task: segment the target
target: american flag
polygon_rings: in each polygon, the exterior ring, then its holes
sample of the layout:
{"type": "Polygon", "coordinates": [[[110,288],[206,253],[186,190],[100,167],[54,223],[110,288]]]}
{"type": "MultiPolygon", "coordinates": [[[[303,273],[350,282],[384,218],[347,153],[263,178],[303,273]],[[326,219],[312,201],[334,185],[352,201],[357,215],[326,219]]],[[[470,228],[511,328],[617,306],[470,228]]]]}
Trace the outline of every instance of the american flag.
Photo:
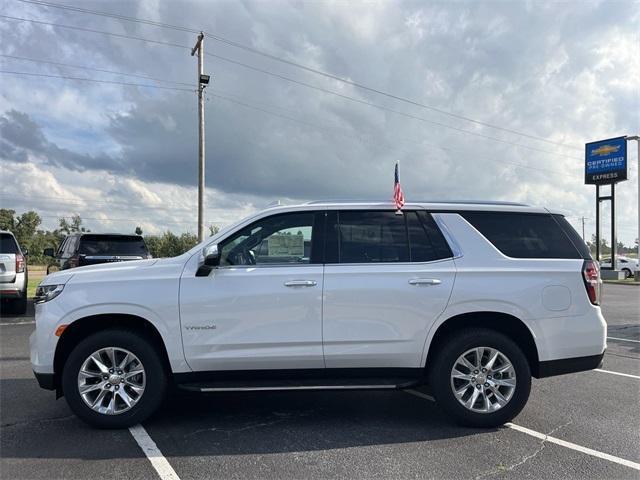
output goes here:
{"type": "Polygon", "coordinates": [[[399,162],[396,162],[395,169],[394,196],[393,194],[395,204],[398,211],[401,210],[405,203],[404,195],[400,184],[399,177],[399,162]]]}

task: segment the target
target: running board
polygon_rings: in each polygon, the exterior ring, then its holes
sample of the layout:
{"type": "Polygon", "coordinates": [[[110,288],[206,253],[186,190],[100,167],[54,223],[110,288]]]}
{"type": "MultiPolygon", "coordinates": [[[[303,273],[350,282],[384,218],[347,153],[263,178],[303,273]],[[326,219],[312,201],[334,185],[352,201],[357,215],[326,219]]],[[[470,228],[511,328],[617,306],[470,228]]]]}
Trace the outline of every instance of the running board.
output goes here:
{"type": "Polygon", "coordinates": [[[179,385],[180,388],[185,390],[203,392],[241,392],[264,391],[319,390],[366,390],[389,389],[394,389],[409,388],[409,385],[405,386],[395,385],[320,385],[298,386],[268,386],[260,387],[256,386],[238,387],[214,387],[194,386],[188,385],[179,385]]]}
{"type": "Polygon", "coordinates": [[[417,379],[409,378],[383,379],[373,378],[358,379],[349,378],[332,380],[328,379],[315,379],[311,381],[307,379],[281,381],[222,381],[185,383],[177,384],[180,389],[198,392],[241,392],[264,391],[282,391],[347,390],[387,390],[411,388],[422,383],[417,379]]]}

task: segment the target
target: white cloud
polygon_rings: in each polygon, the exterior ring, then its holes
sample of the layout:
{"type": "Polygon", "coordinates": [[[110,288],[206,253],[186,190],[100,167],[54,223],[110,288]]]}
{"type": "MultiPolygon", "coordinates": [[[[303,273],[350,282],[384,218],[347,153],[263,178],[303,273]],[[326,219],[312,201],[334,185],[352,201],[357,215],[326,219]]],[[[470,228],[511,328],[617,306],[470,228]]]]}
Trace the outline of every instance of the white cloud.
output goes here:
{"type": "MultiPolygon", "coordinates": [[[[87,7],[205,29],[283,57],[448,111],[576,147],[564,148],[475,124],[377,95],[207,39],[205,50],[346,95],[465,130],[551,152],[547,153],[509,145],[376,109],[208,57],[205,68],[213,75],[207,111],[208,204],[211,223],[227,223],[277,197],[306,199],[336,197],[389,198],[393,163],[400,158],[402,182],[409,198],[486,199],[518,200],[565,209],[574,217],[594,215],[594,188],[582,185],[582,145],[587,141],[640,131],[638,10],[633,2],[625,3],[625,16],[613,15],[610,3],[569,4],[529,2],[348,3],[224,2],[183,4],[150,0],[133,3],[96,2],[87,7]],[[218,92],[254,106],[250,108],[211,96],[218,92]]],[[[23,142],[0,158],[4,176],[22,174],[32,186],[17,181],[3,190],[2,205],[43,210],[54,224],[55,216],[80,211],[98,229],[131,228],[140,223],[145,231],[194,230],[197,136],[195,94],[6,75],[0,77],[0,118],[14,111],[24,114],[41,136],[13,138],[23,142]],[[54,203],[35,195],[53,191],[54,203]]],[[[195,61],[186,50],[81,32],[3,21],[0,52],[191,82],[195,76],[195,61]]],[[[94,16],[9,3],[8,14],[191,45],[195,35],[94,16]]],[[[631,180],[619,185],[619,234],[628,245],[635,238],[637,173],[632,167],[631,180]]],[[[1,58],[3,69],[150,83],[140,80],[1,58]]]]}

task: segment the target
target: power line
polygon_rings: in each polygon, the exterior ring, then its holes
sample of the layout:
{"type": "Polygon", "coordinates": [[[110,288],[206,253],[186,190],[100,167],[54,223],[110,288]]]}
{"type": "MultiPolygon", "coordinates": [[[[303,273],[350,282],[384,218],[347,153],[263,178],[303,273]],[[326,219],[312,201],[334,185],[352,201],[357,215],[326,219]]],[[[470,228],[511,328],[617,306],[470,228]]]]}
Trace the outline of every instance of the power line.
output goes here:
{"type": "Polygon", "coordinates": [[[205,51],[205,56],[210,56],[251,70],[265,74],[302,86],[345,99],[349,101],[361,104],[409,118],[433,125],[490,140],[550,155],[578,160],[583,160],[580,158],[558,153],[509,141],[467,130],[414,115],[394,109],[389,107],[353,97],[331,90],[327,89],[266,70],[235,60],[205,51]]]}
{"type": "MultiPolygon", "coordinates": [[[[42,77],[58,78],[60,79],[85,81],[132,86],[166,89],[191,92],[193,90],[174,87],[165,87],[154,85],[148,85],[132,83],[90,79],[77,77],[70,77],[54,75],[23,72],[17,72],[0,70],[1,73],[42,77]]],[[[326,129],[326,127],[319,126],[315,124],[284,115],[269,111],[260,107],[257,107],[241,101],[235,100],[231,98],[211,93],[210,96],[216,97],[275,116],[320,129],[326,129]]],[[[539,171],[547,173],[552,173],[569,176],[561,172],[553,171],[546,169],[542,169],[504,160],[485,158],[486,160],[509,164],[522,168],[539,171]]],[[[428,146],[455,153],[460,153],[452,149],[433,144],[429,144],[425,142],[417,141],[415,142],[423,146],[428,146]]],[[[359,137],[352,136],[340,131],[342,135],[362,141],[359,137]]]]}
{"type": "Polygon", "coordinates": [[[73,64],[50,61],[42,59],[37,59],[5,54],[0,54],[0,57],[8,58],[16,60],[33,62],[34,63],[48,64],[56,66],[66,67],[86,70],[118,75],[141,78],[158,82],[179,85],[190,86],[196,88],[194,84],[185,82],[180,82],[158,78],[146,75],[137,74],[103,69],[73,64]]]}
{"type": "MultiPolygon", "coordinates": [[[[364,105],[430,124],[486,139],[546,154],[578,160],[582,160],[581,158],[560,154],[546,150],[501,139],[438,122],[404,112],[382,105],[360,99],[302,81],[298,80],[248,64],[205,51],[205,55],[261,73],[293,83],[301,86],[328,94],[333,95],[346,100],[364,105]]],[[[22,18],[0,15],[0,18],[6,18],[14,20],[38,23],[58,27],[73,29],[123,38],[181,48],[190,50],[189,46],[166,42],[161,42],[146,38],[119,34],[98,30],[86,29],[86,28],[22,18]]]]}
{"type": "MultiPolygon", "coordinates": [[[[384,96],[408,104],[433,111],[447,116],[479,125],[565,148],[577,150],[582,149],[542,137],[503,127],[471,118],[467,116],[450,112],[421,102],[388,92],[377,89],[352,80],[280,57],[250,46],[231,40],[219,35],[204,31],[205,36],[217,41],[264,57],[312,73],[373,93],[384,96]]],[[[58,8],[83,13],[113,18],[121,20],[198,34],[199,30],[187,27],[180,26],[107,12],[103,12],[54,3],[36,0],[20,0],[18,1],[54,8],[58,8]]]]}
{"type": "Polygon", "coordinates": [[[77,77],[37,73],[0,70],[0,73],[4,74],[21,75],[38,77],[55,78],[69,80],[82,81],[129,86],[133,86],[147,88],[151,88],[180,91],[192,92],[196,91],[192,89],[145,84],[125,82],[93,79],[89,78],[77,77]]]}
{"type": "Polygon", "coordinates": [[[120,34],[76,26],[43,21],[39,20],[25,18],[5,15],[0,15],[0,18],[3,18],[11,20],[27,22],[44,25],[76,30],[81,31],[106,35],[118,38],[137,40],[160,45],[186,49],[190,50],[190,47],[180,44],[156,40],[140,37],[130,35],[120,34]]]}
{"type": "MultiPolygon", "coordinates": [[[[218,94],[209,93],[210,96],[223,99],[230,102],[277,117],[281,118],[322,130],[328,130],[328,128],[312,123],[265,109],[251,104],[218,94]]],[[[488,157],[476,157],[482,160],[492,161],[502,164],[509,164],[521,168],[539,171],[545,173],[552,173],[563,176],[574,178],[577,176],[562,172],[534,167],[504,160],[493,159],[488,157]]],[[[418,145],[431,147],[454,153],[462,153],[459,151],[441,146],[420,141],[415,141],[418,145]]],[[[338,130],[339,134],[346,137],[355,139],[362,142],[363,140],[356,136],[350,135],[338,130]]],[[[392,145],[386,144],[386,146],[393,148],[392,145]]]]}

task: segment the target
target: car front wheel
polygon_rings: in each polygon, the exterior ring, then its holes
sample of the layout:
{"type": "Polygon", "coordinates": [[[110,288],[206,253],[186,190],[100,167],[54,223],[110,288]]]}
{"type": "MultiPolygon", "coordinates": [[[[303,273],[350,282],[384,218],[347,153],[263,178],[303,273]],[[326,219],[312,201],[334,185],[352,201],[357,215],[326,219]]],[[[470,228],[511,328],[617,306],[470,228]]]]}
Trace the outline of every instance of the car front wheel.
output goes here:
{"type": "Polygon", "coordinates": [[[522,410],[528,399],[531,383],[531,375],[528,361],[520,348],[508,337],[498,332],[487,329],[470,329],[450,335],[437,351],[435,360],[430,370],[430,382],[438,404],[459,423],[467,426],[488,428],[499,426],[511,420],[522,410]]]}
{"type": "Polygon", "coordinates": [[[125,428],[136,424],[148,418],[161,404],[167,387],[167,379],[161,358],[156,348],[136,332],[125,330],[105,330],[93,334],[80,342],[70,354],[64,366],[62,377],[63,391],[69,405],[75,414],[87,423],[100,428],[125,428]]]}

